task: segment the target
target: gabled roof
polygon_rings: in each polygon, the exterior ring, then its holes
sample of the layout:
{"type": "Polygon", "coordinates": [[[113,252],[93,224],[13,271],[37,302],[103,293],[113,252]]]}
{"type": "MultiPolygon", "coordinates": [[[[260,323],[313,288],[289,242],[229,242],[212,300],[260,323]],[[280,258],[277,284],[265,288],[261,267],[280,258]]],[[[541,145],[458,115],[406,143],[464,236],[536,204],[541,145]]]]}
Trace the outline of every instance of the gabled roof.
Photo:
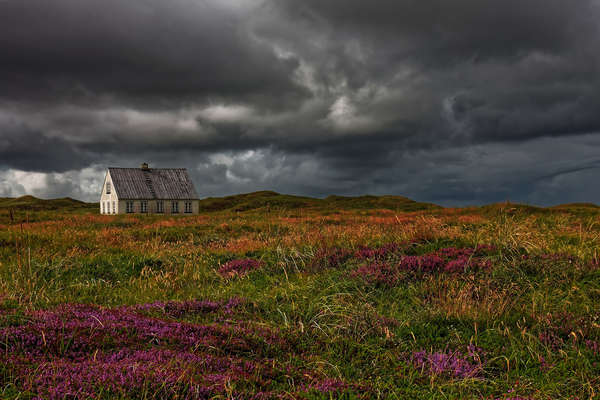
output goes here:
{"type": "Polygon", "coordinates": [[[185,168],[151,168],[147,169],[135,168],[112,168],[108,168],[112,181],[114,189],[119,199],[157,199],[173,200],[199,199],[194,186],[185,168]]]}

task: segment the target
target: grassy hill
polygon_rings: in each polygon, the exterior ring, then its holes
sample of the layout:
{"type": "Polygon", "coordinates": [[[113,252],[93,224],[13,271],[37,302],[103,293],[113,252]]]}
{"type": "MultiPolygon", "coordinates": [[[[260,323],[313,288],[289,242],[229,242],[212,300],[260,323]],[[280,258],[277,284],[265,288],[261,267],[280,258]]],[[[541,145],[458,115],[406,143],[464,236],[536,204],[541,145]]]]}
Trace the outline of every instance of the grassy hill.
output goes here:
{"type": "Polygon", "coordinates": [[[288,195],[284,195],[271,191],[261,191],[224,197],[212,197],[200,200],[200,211],[223,211],[227,210],[236,211],[244,211],[268,207],[273,208],[295,209],[314,206],[318,203],[318,199],[307,197],[288,195]]]}
{"type": "Polygon", "coordinates": [[[324,199],[281,194],[271,191],[261,191],[251,193],[229,196],[221,198],[208,198],[200,201],[200,211],[244,211],[264,208],[279,209],[290,209],[309,208],[323,210],[338,210],[377,209],[388,209],[402,211],[414,211],[434,209],[440,209],[441,207],[433,204],[417,202],[402,196],[372,196],[368,195],[355,197],[331,196],[324,199]]]}
{"type": "Polygon", "coordinates": [[[563,204],[551,207],[553,209],[600,209],[600,206],[597,205],[592,203],[570,203],[566,204],[563,204]]]}
{"type": "Polygon", "coordinates": [[[38,211],[63,209],[70,210],[93,209],[97,208],[97,204],[93,203],[88,203],[73,199],[68,197],[55,199],[42,199],[29,195],[16,198],[0,198],[0,209],[32,210],[38,211]]]}
{"type": "Polygon", "coordinates": [[[321,205],[326,208],[349,209],[389,209],[409,212],[414,211],[440,209],[443,207],[430,203],[418,202],[402,196],[393,196],[389,195],[381,196],[364,195],[364,196],[353,197],[335,196],[336,195],[325,198],[321,205]]]}
{"type": "Polygon", "coordinates": [[[507,202],[501,202],[497,203],[494,203],[481,206],[479,208],[483,213],[490,214],[488,213],[495,214],[500,212],[503,213],[516,213],[527,214],[539,212],[547,212],[552,211],[548,208],[540,207],[532,205],[526,204],[507,202]]]}
{"type": "Polygon", "coordinates": [[[499,202],[472,208],[470,207],[464,209],[465,211],[474,210],[478,210],[483,214],[488,216],[502,214],[524,215],[555,214],[563,214],[565,213],[583,215],[596,215],[600,208],[600,206],[590,203],[572,203],[546,207],[510,202],[499,202]]]}
{"type": "MultiPolygon", "coordinates": [[[[372,196],[368,195],[355,197],[332,196],[322,199],[300,196],[281,194],[271,191],[260,191],[250,193],[221,197],[212,197],[200,200],[200,208],[201,212],[222,211],[246,211],[266,208],[271,209],[284,209],[288,210],[306,208],[328,210],[351,209],[389,209],[403,211],[415,211],[442,208],[439,206],[428,203],[422,203],[400,196],[372,196]]],[[[96,209],[98,204],[84,202],[70,198],[48,199],[50,200],[40,199],[33,196],[24,196],[17,198],[0,198],[0,209],[33,210],[39,211],[46,210],[71,210],[96,209]]]]}
{"type": "MultiPolygon", "coordinates": [[[[425,211],[434,211],[444,208],[435,204],[415,201],[406,197],[389,195],[379,196],[368,195],[358,196],[345,196],[331,195],[323,199],[283,194],[272,191],[260,191],[223,197],[211,197],[200,200],[200,212],[206,212],[229,211],[240,212],[265,209],[276,210],[310,209],[320,211],[353,210],[386,209],[402,212],[425,211]]],[[[11,209],[18,211],[51,211],[55,210],[76,211],[97,210],[98,203],[88,203],[67,197],[54,199],[42,199],[29,195],[16,198],[0,198],[0,211],[11,209]]],[[[598,205],[590,203],[578,203],[564,204],[551,207],[539,207],[525,204],[501,202],[475,207],[485,214],[506,213],[517,213],[521,214],[563,212],[594,212],[600,209],[598,205]]]]}

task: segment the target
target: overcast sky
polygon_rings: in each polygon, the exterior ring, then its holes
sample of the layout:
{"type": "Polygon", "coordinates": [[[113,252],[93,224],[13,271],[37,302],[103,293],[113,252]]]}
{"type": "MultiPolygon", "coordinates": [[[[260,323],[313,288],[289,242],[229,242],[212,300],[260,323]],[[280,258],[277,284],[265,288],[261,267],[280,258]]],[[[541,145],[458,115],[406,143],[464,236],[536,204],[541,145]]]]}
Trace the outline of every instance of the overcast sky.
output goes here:
{"type": "Polygon", "coordinates": [[[0,196],[34,195],[46,198],[68,196],[97,202],[106,166],[136,167],[144,161],[155,167],[188,167],[201,198],[268,189],[286,193],[319,196],[331,195],[395,194],[446,205],[466,205],[508,200],[544,205],[579,201],[600,202],[600,1],[591,0],[129,0],[0,0],[0,196]]]}

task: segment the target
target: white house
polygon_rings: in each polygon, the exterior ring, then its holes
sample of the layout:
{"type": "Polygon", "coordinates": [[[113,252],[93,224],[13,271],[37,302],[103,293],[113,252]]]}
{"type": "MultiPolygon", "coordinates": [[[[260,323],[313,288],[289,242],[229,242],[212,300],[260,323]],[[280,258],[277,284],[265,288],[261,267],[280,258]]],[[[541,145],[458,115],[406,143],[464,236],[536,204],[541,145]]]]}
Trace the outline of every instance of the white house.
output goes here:
{"type": "Polygon", "coordinates": [[[108,168],[102,189],[100,201],[100,214],[123,214],[130,213],[153,214],[197,214],[199,210],[199,200],[193,184],[185,168],[150,168],[145,162],[140,168],[108,168]]]}

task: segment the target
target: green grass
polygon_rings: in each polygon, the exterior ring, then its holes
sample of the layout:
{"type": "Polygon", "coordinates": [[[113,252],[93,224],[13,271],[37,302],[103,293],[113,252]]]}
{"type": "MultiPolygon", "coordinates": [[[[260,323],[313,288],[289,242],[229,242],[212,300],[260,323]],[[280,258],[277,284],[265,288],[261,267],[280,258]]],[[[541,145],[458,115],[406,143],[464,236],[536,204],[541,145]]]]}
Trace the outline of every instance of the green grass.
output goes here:
{"type": "MultiPolygon", "coordinates": [[[[244,298],[250,302],[242,321],[273,328],[295,344],[293,355],[270,348],[273,362],[286,366],[295,365],[352,383],[369,383],[367,398],[488,399],[515,397],[539,399],[596,398],[600,392],[600,352],[594,352],[591,343],[600,342],[600,269],[597,262],[600,245],[600,213],[596,207],[573,205],[549,208],[504,204],[450,210],[393,196],[314,199],[261,192],[202,201],[203,215],[186,217],[133,216],[98,216],[94,207],[68,201],[66,208],[50,209],[47,202],[30,199],[0,200],[0,208],[12,207],[20,212],[12,222],[6,213],[0,215],[0,327],[27,325],[30,311],[49,309],[65,303],[85,303],[113,307],[171,300],[244,298]],[[312,265],[320,250],[335,247],[351,250],[414,240],[403,254],[424,255],[445,247],[471,248],[478,244],[493,244],[498,248],[488,257],[492,268],[452,275],[441,273],[408,278],[391,287],[370,284],[352,274],[364,261],[352,257],[330,268],[317,268],[312,265]],[[408,360],[413,351],[465,351],[470,344],[479,347],[486,363],[482,375],[474,379],[461,379],[444,375],[431,377],[408,360]],[[229,260],[248,257],[263,261],[263,267],[246,276],[227,279],[219,275],[218,268],[229,260]],[[38,206],[17,208],[28,201],[38,206]]],[[[0,398],[28,398],[9,364],[3,364],[0,373],[0,398]]],[[[193,315],[181,318],[185,321],[219,324],[223,322],[193,315]]],[[[313,393],[304,398],[329,398],[329,395],[313,393]]],[[[332,396],[332,398],[355,398],[359,393],[332,396]]],[[[277,387],[286,391],[286,382],[277,387]]]]}

